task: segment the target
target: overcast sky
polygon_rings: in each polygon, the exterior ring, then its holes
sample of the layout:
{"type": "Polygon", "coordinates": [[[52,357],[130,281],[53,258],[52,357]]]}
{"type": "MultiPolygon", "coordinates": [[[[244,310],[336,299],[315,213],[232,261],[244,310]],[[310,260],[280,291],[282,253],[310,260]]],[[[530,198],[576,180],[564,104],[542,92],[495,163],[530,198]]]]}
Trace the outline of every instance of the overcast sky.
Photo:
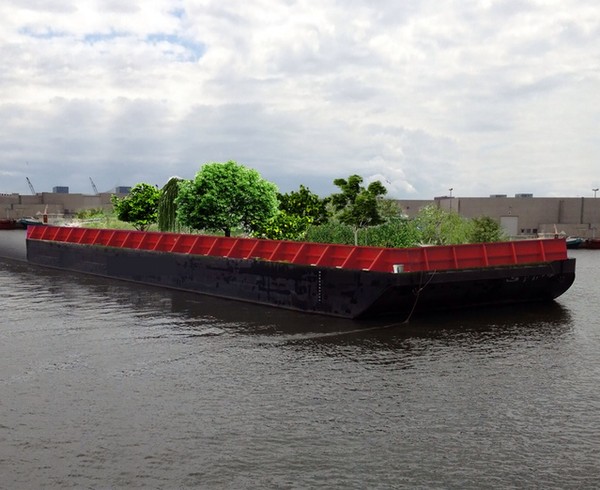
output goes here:
{"type": "Polygon", "coordinates": [[[368,182],[379,178],[393,198],[426,199],[441,195],[470,196],[529,193],[539,196],[591,196],[600,183],[600,3],[596,0],[319,0],[1,0],[0,5],[0,192],[28,194],[27,176],[38,193],[67,185],[71,192],[92,194],[91,177],[100,192],[144,182],[161,186],[173,175],[191,179],[204,163],[232,161],[254,168],[286,193],[303,185],[324,196],[336,191],[333,179],[359,173],[368,182]]]}

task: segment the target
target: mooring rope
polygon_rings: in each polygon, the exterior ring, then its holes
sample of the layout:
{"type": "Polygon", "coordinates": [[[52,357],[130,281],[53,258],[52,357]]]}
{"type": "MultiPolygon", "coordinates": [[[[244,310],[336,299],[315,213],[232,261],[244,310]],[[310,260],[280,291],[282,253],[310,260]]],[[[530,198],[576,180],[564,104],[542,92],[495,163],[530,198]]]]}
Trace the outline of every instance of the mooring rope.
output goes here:
{"type": "Polygon", "coordinates": [[[408,315],[404,321],[391,323],[389,324],[367,328],[360,328],[347,331],[335,332],[310,336],[306,336],[296,339],[292,339],[292,341],[298,341],[311,340],[330,337],[337,337],[359,333],[372,332],[370,331],[383,330],[403,326],[408,324],[415,310],[421,293],[429,284],[438,271],[434,270],[425,284],[422,285],[423,273],[421,273],[418,287],[412,307],[408,315]]]}
{"type": "Polygon", "coordinates": [[[420,282],[419,287],[416,292],[415,299],[412,308],[407,317],[401,324],[408,324],[416,308],[420,295],[421,291],[425,289],[431,281],[435,275],[437,271],[435,269],[429,278],[426,283],[422,286],[422,279],[423,275],[421,272],[420,278],[420,282]]]}

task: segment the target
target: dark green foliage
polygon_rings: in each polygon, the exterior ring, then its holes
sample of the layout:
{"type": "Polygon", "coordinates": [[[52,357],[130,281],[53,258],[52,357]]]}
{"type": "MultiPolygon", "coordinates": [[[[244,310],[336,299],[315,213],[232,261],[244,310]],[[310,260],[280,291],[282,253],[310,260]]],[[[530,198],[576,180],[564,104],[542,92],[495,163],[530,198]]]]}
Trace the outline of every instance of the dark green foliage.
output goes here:
{"type": "Polygon", "coordinates": [[[310,226],[307,230],[305,239],[310,242],[344,244],[350,245],[354,243],[354,234],[353,230],[350,226],[338,223],[329,222],[329,223],[316,226],[310,226]]]}
{"type": "Polygon", "coordinates": [[[419,235],[413,222],[407,219],[397,218],[388,221],[380,225],[359,230],[356,241],[354,230],[352,227],[339,223],[328,223],[324,225],[316,226],[310,226],[307,231],[306,240],[313,242],[342,244],[351,245],[355,244],[368,246],[391,247],[409,247],[418,246],[419,240],[419,235]]]}
{"type": "Polygon", "coordinates": [[[446,211],[432,205],[422,209],[414,220],[399,216],[389,218],[386,222],[379,225],[358,230],[355,241],[353,228],[345,224],[332,222],[325,225],[309,227],[306,237],[308,241],[327,243],[352,244],[387,247],[413,247],[421,245],[442,245],[499,241],[505,239],[497,222],[491,218],[485,217],[472,220],[466,219],[451,211],[446,211]]]}
{"type": "Polygon", "coordinates": [[[384,247],[413,247],[418,245],[419,241],[419,234],[413,222],[407,219],[399,218],[393,218],[380,225],[363,229],[359,235],[359,244],[384,247]]]}
{"type": "Polygon", "coordinates": [[[372,182],[367,188],[362,187],[363,178],[357,175],[352,175],[347,179],[335,179],[334,184],[340,188],[342,192],[331,196],[331,201],[335,209],[338,213],[337,217],[341,223],[351,226],[354,231],[355,243],[358,244],[358,231],[359,229],[377,225],[383,223],[383,219],[379,212],[378,202],[378,198],[388,193],[386,189],[379,181],[372,182]]]}
{"type": "Polygon", "coordinates": [[[276,185],[261,178],[257,171],[230,161],[226,163],[210,163],[203,166],[193,180],[184,180],[179,183],[179,191],[175,201],[177,208],[177,222],[194,230],[223,231],[226,236],[230,236],[232,231],[238,229],[248,233],[252,233],[262,228],[269,219],[276,215],[278,206],[276,185]]]}
{"type": "Polygon", "coordinates": [[[485,216],[471,219],[471,224],[472,224],[469,236],[469,243],[497,242],[506,239],[505,235],[499,223],[491,217],[485,216]]]}
{"type": "Polygon", "coordinates": [[[175,202],[179,189],[179,183],[183,180],[177,177],[171,177],[161,190],[158,206],[158,227],[160,231],[178,231],[180,228],[176,220],[176,215],[177,207],[175,202]]]}
{"type": "Polygon", "coordinates": [[[255,230],[254,235],[260,237],[272,239],[287,240],[300,240],[304,239],[307,229],[310,225],[310,220],[306,217],[289,214],[285,211],[280,210],[277,214],[255,230]]]}
{"type": "Polygon", "coordinates": [[[303,239],[309,226],[313,225],[319,225],[327,222],[328,218],[327,203],[327,199],[322,199],[307,188],[301,185],[298,191],[293,191],[286,194],[278,194],[279,208],[278,214],[269,220],[262,229],[258,230],[256,234],[263,237],[274,239],[280,239],[299,240],[303,239]]]}
{"type": "Polygon", "coordinates": [[[278,194],[279,205],[279,209],[290,215],[307,218],[310,224],[318,225],[326,223],[329,217],[327,206],[328,199],[322,199],[317,195],[313,193],[306,187],[300,185],[299,190],[290,192],[286,194],[278,194]]]}
{"type": "Polygon", "coordinates": [[[157,218],[157,210],[160,192],[156,187],[146,183],[140,183],[135,185],[127,196],[120,198],[116,195],[111,196],[111,201],[118,219],[122,221],[130,223],[138,230],[142,231],[147,230],[150,225],[156,222],[157,218]]]}

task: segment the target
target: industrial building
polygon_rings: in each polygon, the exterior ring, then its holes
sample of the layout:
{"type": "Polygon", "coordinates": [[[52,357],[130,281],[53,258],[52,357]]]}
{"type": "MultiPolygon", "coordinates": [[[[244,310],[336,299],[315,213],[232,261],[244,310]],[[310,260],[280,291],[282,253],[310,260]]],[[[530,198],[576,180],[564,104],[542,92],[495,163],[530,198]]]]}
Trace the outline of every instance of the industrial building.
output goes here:
{"type": "Polygon", "coordinates": [[[114,192],[104,192],[91,195],[75,193],[69,193],[68,187],[59,186],[53,188],[53,192],[43,192],[30,195],[21,195],[16,193],[6,194],[0,194],[0,218],[15,219],[26,217],[39,217],[44,214],[52,218],[70,218],[80,211],[92,209],[102,209],[106,211],[112,210],[111,195],[122,197],[128,194],[130,187],[117,187],[114,192]]]}
{"type": "Polygon", "coordinates": [[[451,210],[466,218],[488,216],[498,221],[508,236],[518,238],[545,236],[557,234],[587,238],[597,238],[600,225],[600,198],[592,197],[535,197],[531,194],[517,194],[513,197],[502,195],[493,195],[489,197],[459,197],[447,196],[437,197],[430,201],[398,200],[399,205],[404,213],[413,218],[423,206],[434,204],[445,210],[451,210]]]}
{"type": "MultiPolygon", "coordinates": [[[[577,236],[584,238],[598,238],[600,225],[600,198],[592,197],[535,197],[531,194],[517,194],[513,197],[502,195],[494,195],[487,197],[464,197],[446,196],[436,197],[431,200],[400,200],[396,201],[404,214],[413,217],[425,206],[436,205],[442,209],[454,211],[466,218],[488,216],[497,220],[509,237],[521,238],[553,235],[557,233],[562,235],[577,236]]],[[[69,218],[81,210],[96,209],[112,210],[111,195],[123,197],[130,191],[130,187],[118,187],[112,192],[105,192],[92,195],[69,193],[68,187],[59,186],[53,188],[54,192],[43,192],[32,195],[0,194],[0,217],[5,218],[17,219],[27,216],[39,216],[46,212],[49,217],[69,218]]]]}

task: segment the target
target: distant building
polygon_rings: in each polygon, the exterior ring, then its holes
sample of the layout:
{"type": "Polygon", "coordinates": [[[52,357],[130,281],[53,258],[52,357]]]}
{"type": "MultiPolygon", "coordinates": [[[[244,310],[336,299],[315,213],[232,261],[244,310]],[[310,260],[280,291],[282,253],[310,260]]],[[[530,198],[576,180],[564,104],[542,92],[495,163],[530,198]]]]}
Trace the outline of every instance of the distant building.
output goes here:
{"type": "Polygon", "coordinates": [[[46,213],[52,217],[68,217],[86,209],[102,209],[106,211],[112,211],[111,195],[122,197],[128,194],[129,187],[117,187],[114,192],[109,192],[92,195],[69,193],[67,187],[59,186],[52,189],[56,192],[44,192],[33,195],[5,194],[0,194],[0,214],[1,218],[17,219],[29,216],[38,216],[46,213]],[[128,192],[117,192],[125,190],[128,192]]]}
{"type": "MultiPolygon", "coordinates": [[[[547,235],[562,234],[587,238],[600,238],[600,198],[590,197],[535,197],[531,194],[517,194],[513,197],[508,197],[502,193],[487,197],[469,197],[443,196],[428,200],[396,200],[403,214],[411,218],[415,217],[424,206],[435,205],[442,209],[454,211],[466,218],[473,218],[487,216],[497,220],[508,236],[515,238],[528,238],[547,235]]],[[[67,192],[39,193],[35,195],[0,194],[0,217],[17,219],[26,216],[36,216],[46,212],[51,216],[69,216],[86,209],[101,209],[112,211],[111,195],[122,197],[128,194],[132,187],[118,186],[114,192],[100,193],[95,195],[71,194],[67,192]]]]}
{"type": "Polygon", "coordinates": [[[428,200],[396,200],[403,214],[411,218],[415,217],[422,208],[429,205],[435,205],[443,209],[456,212],[466,218],[473,218],[487,216],[497,220],[507,235],[514,238],[529,238],[541,236],[552,236],[557,233],[563,235],[591,238],[600,237],[600,198],[590,197],[535,197],[531,194],[516,194],[514,198],[501,194],[488,197],[454,197],[444,196],[428,200]]]}

